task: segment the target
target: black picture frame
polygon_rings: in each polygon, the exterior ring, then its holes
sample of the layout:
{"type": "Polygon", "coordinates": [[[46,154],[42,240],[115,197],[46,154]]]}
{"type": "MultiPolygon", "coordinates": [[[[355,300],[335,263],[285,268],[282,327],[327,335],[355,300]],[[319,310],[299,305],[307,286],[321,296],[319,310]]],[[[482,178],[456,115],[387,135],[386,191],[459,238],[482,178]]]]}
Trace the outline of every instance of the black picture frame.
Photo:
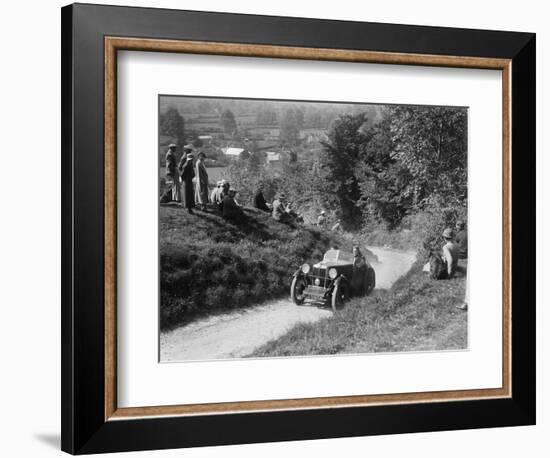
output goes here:
{"type": "Polygon", "coordinates": [[[62,7],[62,402],[62,450],[75,454],[296,440],[523,425],[535,425],[535,362],[536,358],[535,299],[535,34],[525,33],[339,21],[80,4],[62,7]],[[106,36],[361,50],[384,52],[511,59],[512,227],[518,228],[512,231],[512,394],[510,398],[266,412],[105,420],[104,224],[104,40],[106,36]]]}

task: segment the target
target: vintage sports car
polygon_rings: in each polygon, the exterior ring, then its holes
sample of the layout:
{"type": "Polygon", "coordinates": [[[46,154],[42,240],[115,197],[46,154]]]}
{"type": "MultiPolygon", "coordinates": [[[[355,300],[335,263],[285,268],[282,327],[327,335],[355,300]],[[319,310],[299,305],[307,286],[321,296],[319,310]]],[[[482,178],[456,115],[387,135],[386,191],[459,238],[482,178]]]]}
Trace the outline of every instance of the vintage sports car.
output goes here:
{"type": "Polygon", "coordinates": [[[352,253],[341,250],[331,249],[326,252],[322,261],[314,265],[304,264],[294,273],[290,291],[291,297],[295,304],[300,305],[308,298],[330,302],[332,309],[336,311],[342,307],[345,300],[352,296],[369,294],[375,288],[375,272],[373,268],[362,256],[355,258],[352,253]]]}

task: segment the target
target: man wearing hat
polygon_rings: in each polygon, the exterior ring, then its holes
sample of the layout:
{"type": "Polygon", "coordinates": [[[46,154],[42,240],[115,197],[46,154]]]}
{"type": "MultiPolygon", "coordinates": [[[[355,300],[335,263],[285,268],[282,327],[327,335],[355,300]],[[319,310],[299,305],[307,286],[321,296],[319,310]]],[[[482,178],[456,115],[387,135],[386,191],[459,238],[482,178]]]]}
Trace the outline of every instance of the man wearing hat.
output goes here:
{"type": "Polygon", "coordinates": [[[173,143],[168,146],[168,150],[165,157],[166,171],[166,176],[167,180],[172,182],[171,200],[179,202],[181,200],[180,191],[179,174],[176,165],[176,157],[175,153],[176,149],[176,144],[173,143]]]}
{"type": "Polygon", "coordinates": [[[222,186],[223,182],[224,181],[220,180],[216,182],[216,186],[211,193],[210,197],[210,201],[215,205],[219,205],[221,203],[222,199],[222,186]]]}
{"type": "Polygon", "coordinates": [[[204,165],[205,154],[202,151],[198,153],[198,158],[195,165],[195,174],[196,178],[195,189],[195,200],[198,207],[203,211],[205,211],[207,206],[208,200],[208,180],[209,180],[207,171],[204,165]]]}
{"type": "Polygon", "coordinates": [[[272,217],[276,220],[282,222],[286,222],[289,220],[289,216],[285,209],[285,205],[286,195],[283,193],[279,193],[278,197],[273,201],[272,208],[272,217]]]}
{"type": "Polygon", "coordinates": [[[185,144],[183,148],[183,153],[181,158],[178,164],[178,168],[180,172],[181,173],[186,162],[187,154],[192,153],[193,151],[193,146],[190,144],[185,144]]]}
{"type": "Polygon", "coordinates": [[[442,251],[443,257],[446,263],[448,278],[451,278],[454,274],[456,270],[459,255],[459,251],[458,246],[454,241],[455,237],[452,228],[446,228],[443,232],[442,236],[445,241],[442,251]]]}
{"type": "Polygon", "coordinates": [[[320,213],[320,214],[317,219],[317,226],[322,227],[325,225],[326,221],[326,213],[323,209],[320,213]]]}
{"type": "Polygon", "coordinates": [[[191,215],[195,206],[195,196],[193,179],[195,176],[193,161],[193,154],[190,150],[185,157],[185,162],[181,169],[182,190],[182,195],[181,197],[183,206],[187,209],[191,215]]]}
{"type": "Polygon", "coordinates": [[[241,207],[236,202],[235,198],[237,191],[235,188],[231,187],[228,191],[228,195],[223,198],[223,208],[222,213],[224,218],[235,221],[237,221],[243,217],[244,213],[241,207]]]}

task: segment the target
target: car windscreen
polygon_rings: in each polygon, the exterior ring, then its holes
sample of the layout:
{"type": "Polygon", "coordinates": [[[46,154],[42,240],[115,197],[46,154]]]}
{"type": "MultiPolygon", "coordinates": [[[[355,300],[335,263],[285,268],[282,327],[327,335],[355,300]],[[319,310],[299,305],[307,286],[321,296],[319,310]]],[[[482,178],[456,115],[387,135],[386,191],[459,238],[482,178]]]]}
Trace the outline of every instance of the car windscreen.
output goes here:
{"type": "Polygon", "coordinates": [[[325,254],[323,260],[325,262],[336,262],[338,258],[338,255],[339,251],[337,250],[328,250],[325,254]]]}
{"type": "Polygon", "coordinates": [[[353,263],[353,256],[351,253],[340,250],[328,250],[325,254],[323,260],[325,262],[335,262],[339,261],[342,262],[346,262],[353,263]]]}
{"type": "Polygon", "coordinates": [[[352,263],[353,261],[353,257],[352,253],[347,252],[343,251],[340,250],[338,253],[338,261],[348,262],[352,263]]]}

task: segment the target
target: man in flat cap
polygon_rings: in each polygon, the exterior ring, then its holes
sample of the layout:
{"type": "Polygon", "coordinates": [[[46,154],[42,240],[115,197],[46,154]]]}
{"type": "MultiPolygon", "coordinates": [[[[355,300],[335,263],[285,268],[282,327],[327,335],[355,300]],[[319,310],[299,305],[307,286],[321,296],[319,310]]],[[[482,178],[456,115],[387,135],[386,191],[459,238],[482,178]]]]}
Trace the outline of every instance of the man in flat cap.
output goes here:
{"type": "Polygon", "coordinates": [[[183,148],[183,153],[178,165],[178,168],[180,172],[181,173],[185,165],[187,156],[188,154],[193,152],[193,146],[190,144],[186,144],[183,148]]]}

